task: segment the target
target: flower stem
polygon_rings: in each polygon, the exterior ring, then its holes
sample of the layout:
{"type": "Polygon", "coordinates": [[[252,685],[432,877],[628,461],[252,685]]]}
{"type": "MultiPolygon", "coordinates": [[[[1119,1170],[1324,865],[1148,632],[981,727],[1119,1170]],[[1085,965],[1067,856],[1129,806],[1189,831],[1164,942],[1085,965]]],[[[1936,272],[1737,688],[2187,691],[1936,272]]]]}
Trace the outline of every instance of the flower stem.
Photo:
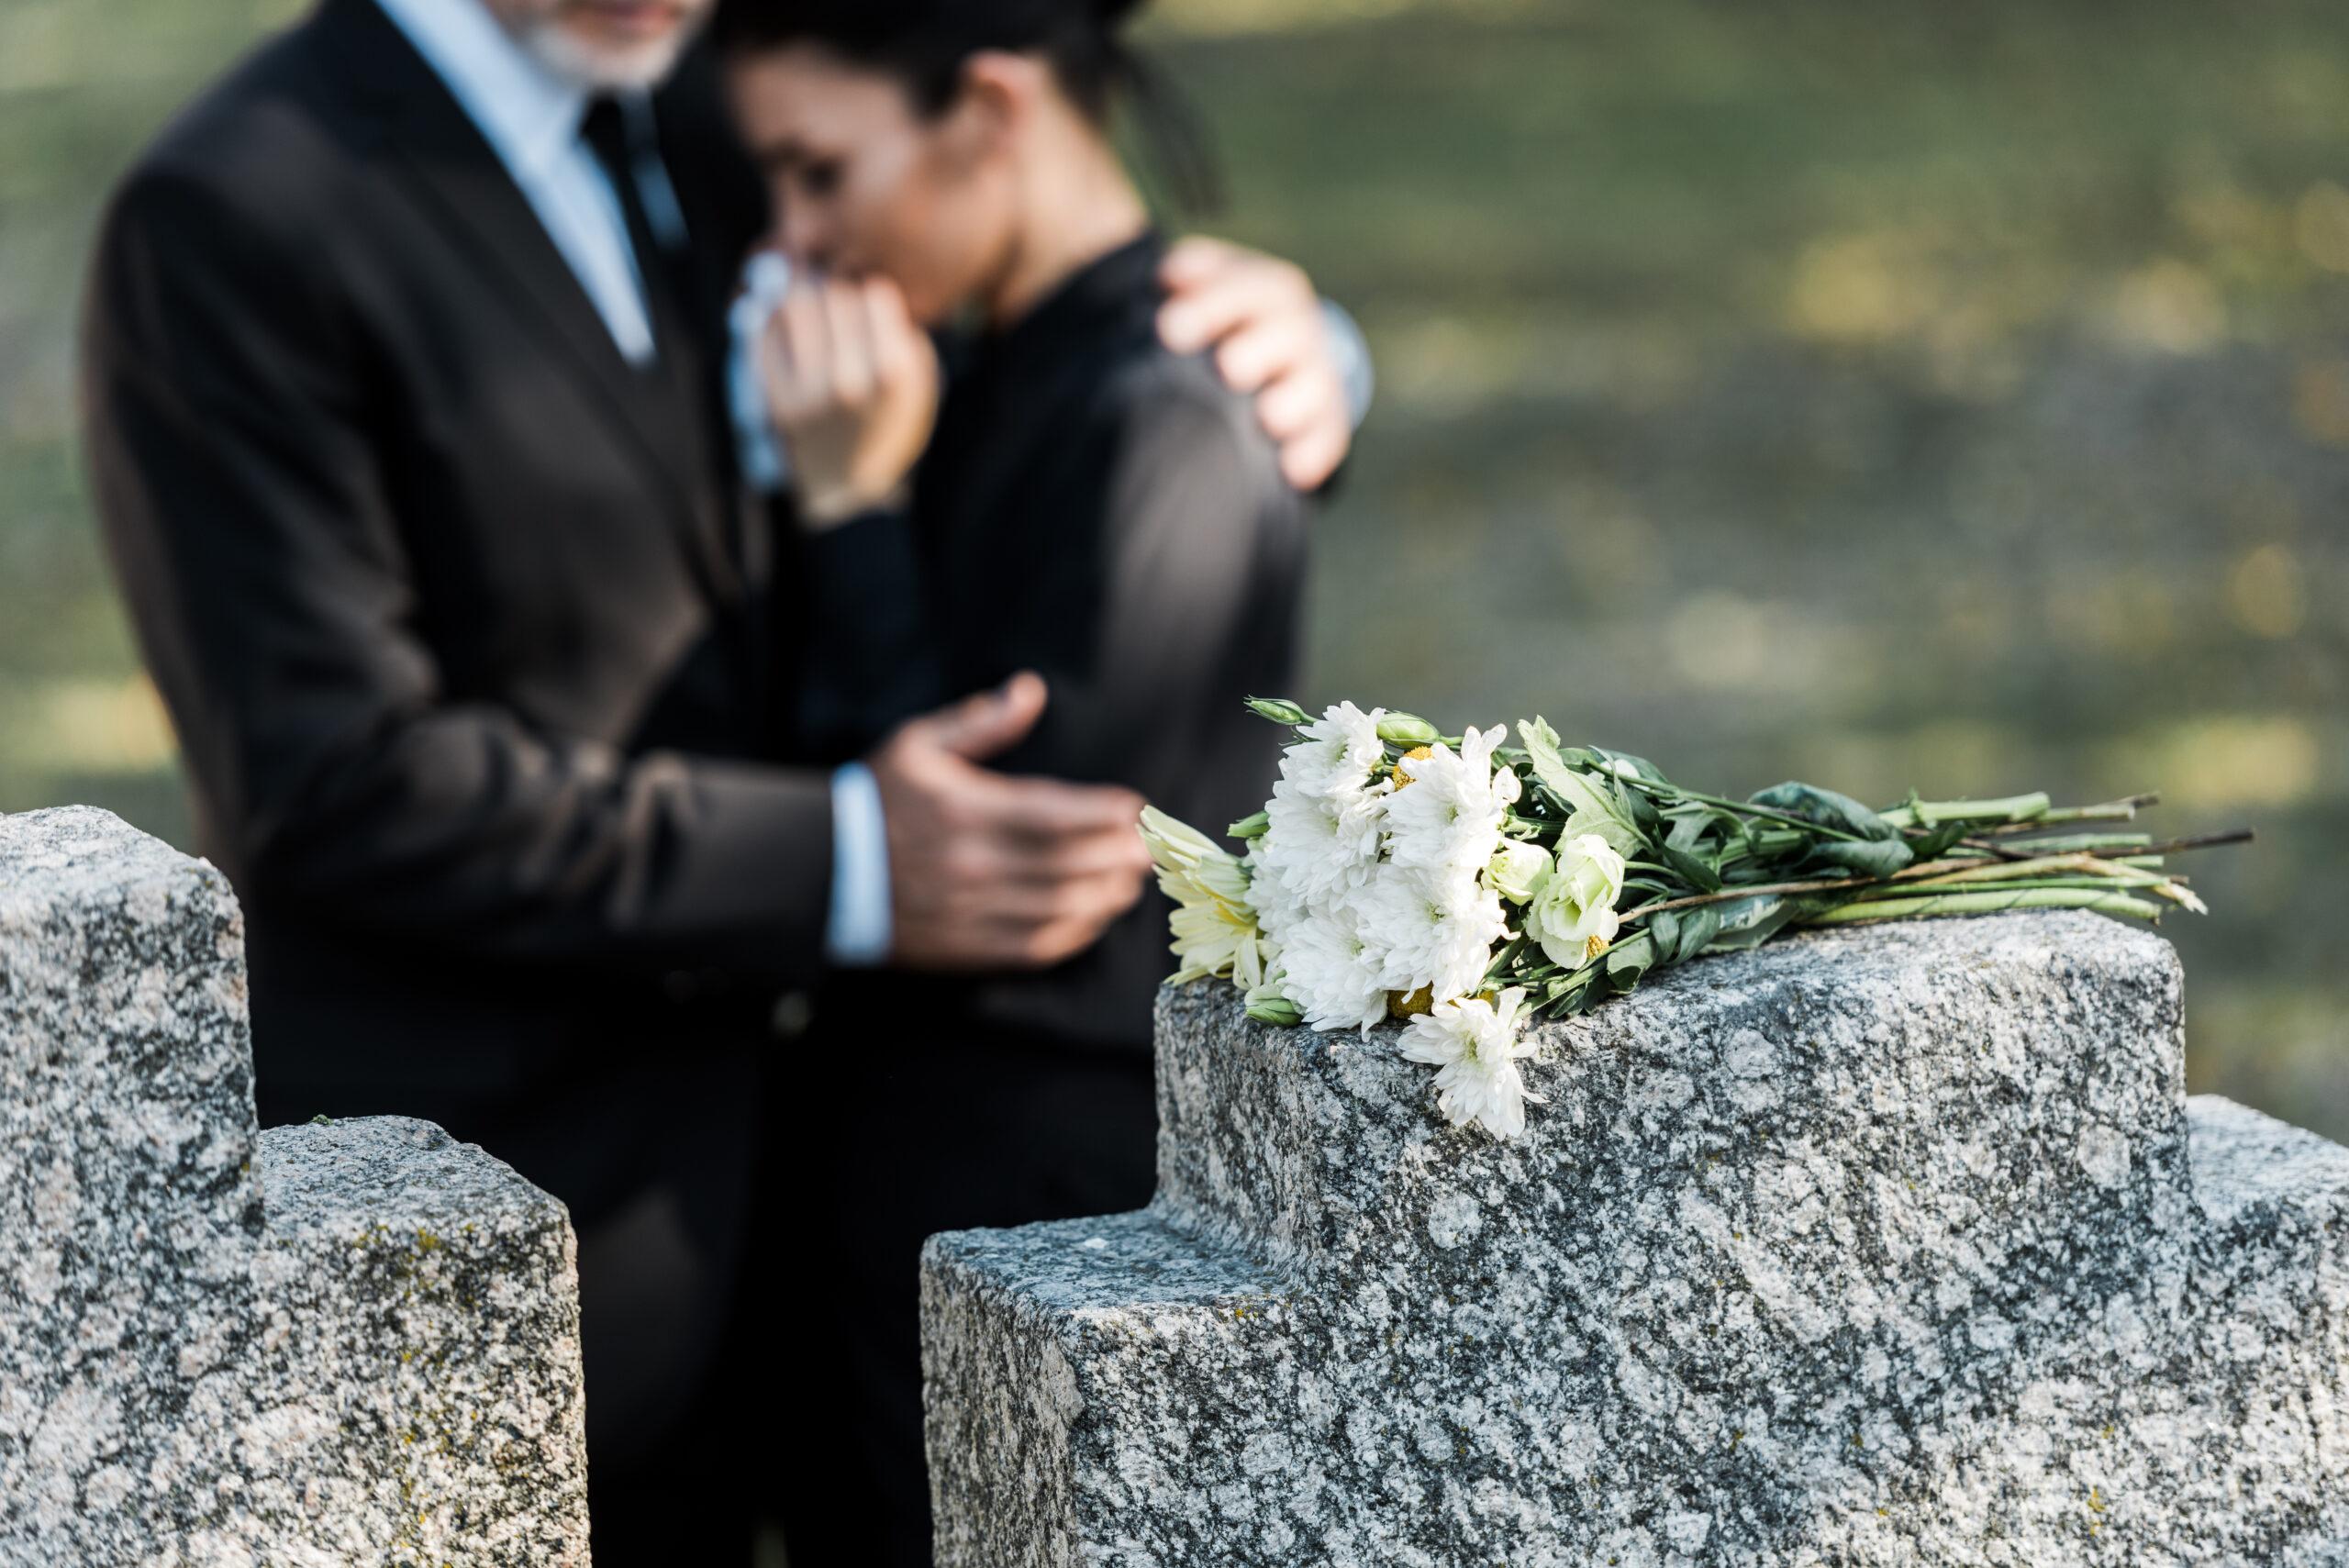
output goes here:
{"type": "Polygon", "coordinates": [[[1924,878],[1906,879],[1920,886],[1935,886],[1957,884],[2025,880],[2050,874],[2076,873],[2139,884],[2165,880],[2147,873],[2132,873],[2108,861],[2081,851],[2021,860],[1982,862],[1942,873],[1924,878]]]}
{"type": "MultiPolygon", "coordinates": [[[[2126,880],[2085,874],[2037,876],[2016,880],[1967,882],[1962,884],[1963,893],[2012,892],[2038,888],[2098,889],[2109,892],[2121,892],[2132,889],[2158,890],[2169,886],[2166,879],[2153,875],[2126,880]]],[[[1890,885],[1859,892],[1852,902],[1875,903],[1921,896],[1914,886],[1890,885]]],[[[1950,884],[1936,882],[1920,885],[1937,887],[1950,884]]]]}
{"type": "Polygon", "coordinates": [[[1864,841],[1860,835],[1834,828],[1784,811],[1690,790],[1664,782],[1626,774],[1615,775],[1623,784],[1683,800],[1693,801],[1759,818],[1783,823],[1825,837],[1852,841],[1864,841]]]}
{"type": "Polygon", "coordinates": [[[2157,792],[2144,792],[2114,801],[2082,806],[2052,808],[2029,820],[1997,825],[1984,829],[1986,834],[2006,834],[2035,831],[2043,825],[2076,822],[2133,820],[2138,809],[2158,804],[2160,797],[2157,792]]]}
{"type": "Polygon", "coordinates": [[[1871,876],[1862,876],[1727,886],[1716,893],[1694,895],[1643,906],[1624,913],[1620,918],[1627,921],[1655,913],[1738,900],[1753,896],[1831,892],[1878,886],[1989,863],[1978,858],[1940,860],[1907,867],[1888,879],[1871,876]]]}
{"type": "Polygon", "coordinates": [[[2036,792],[2000,799],[1919,802],[1914,806],[1891,808],[1879,814],[1884,821],[1899,828],[1924,827],[1950,821],[1987,821],[2005,823],[2044,819],[2050,809],[2050,797],[2043,792],[2036,792]]]}
{"type": "Polygon", "coordinates": [[[1851,902],[1813,915],[1801,923],[1811,926],[1866,924],[1906,918],[1966,915],[2033,908],[2079,908],[2157,921],[2161,911],[2154,904],[2120,893],[2086,889],[2044,887],[2005,892],[1968,891],[1941,895],[1851,902]]]}

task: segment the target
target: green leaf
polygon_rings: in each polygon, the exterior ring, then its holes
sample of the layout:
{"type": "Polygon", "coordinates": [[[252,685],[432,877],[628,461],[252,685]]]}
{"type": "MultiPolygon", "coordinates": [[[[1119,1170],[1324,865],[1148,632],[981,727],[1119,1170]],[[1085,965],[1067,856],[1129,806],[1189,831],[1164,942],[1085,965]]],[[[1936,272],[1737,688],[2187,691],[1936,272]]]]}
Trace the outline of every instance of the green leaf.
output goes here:
{"type": "Polygon", "coordinates": [[[1801,906],[1795,901],[1779,895],[1761,895],[1710,906],[1719,923],[1717,933],[1708,946],[1708,951],[1718,952],[1746,951],[1761,945],[1797,917],[1801,906]]]}
{"type": "Polygon", "coordinates": [[[1677,912],[1664,911],[1649,917],[1643,928],[1662,952],[1673,951],[1678,938],[1679,917],[1677,912]]]}
{"type": "Polygon", "coordinates": [[[1569,812],[1562,835],[1564,839],[1594,833],[1627,858],[1640,855],[1647,843],[1617,782],[1608,776],[1579,772],[1569,766],[1560,751],[1556,732],[1538,717],[1531,721],[1520,721],[1519,729],[1537,779],[1569,812]]]}
{"type": "Polygon", "coordinates": [[[1969,824],[1962,821],[1948,821],[1926,830],[1909,834],[1906,841],[1917,861],[1927,861],[1938,858],[1956,844],[1969,830],[1969,824]]]}
{"type": "Polygon", "coordinates": [[[1594,747],[1590,749],[1607,762],[1629,764],[1642,778],[1657,783],[1668,783],[1660,771],[1645,758],[1604,748],[1594,747]]]}
{"type": "Polygon", "coordinates": [[[1794,816],[1804,820],[1873,840],[1898,839],[1899,829],[1852,797],[1812,785],[1791,781],[1749,796],[1751,803],[1794,816]]]}
{"type": "Polygon", "coordinates": [[[1560,751],[1558,734],[1538,716],[1535,719],[1520,721],[1518,730],[1537,776],[1546,782],[1549,777],[1567,771],[1560,751]]]}
{"type": "Polygon", "coordinates": [[[1664,951],[1659,938],[1659,962],[1668,964],[1683,962],[1700,955],[1709,948],[1718,934],[1720,919],[1717,906],[1706,906],[1685,911],[1678,921],[1677,939],[1667,954],[1664,951]]]}
{"type": "Polygon", "coordinates": [[[1608,775],[1595,775],[1607,778],[1607,786],[1620,808],[1641,832],[1643,838],[1653,839],[1667,831],[1664,817],[1653,799],[1643,791],[1628,787],[1618,778],[1608,775]]]}
{"type": "Polygon", "coordinates": [[[1664,911],[1649,918],[1645,931],[1652,944],[1654,964],[1660,967],[1681,963],[1704,952],[1714,940],[1720,929],[1720,917],[1714,906],[1701,906],[1683,911],[1664,911]]]}
{"type": "Polygon", "coordinates": [[[1908,843],[1897,839],[1882,840],[1833,840],[1821,841],[1811,847],[1815,860],[1860,874],[1885,877],[1908,867],[1915,858],[1908,843]]]}
{"type": "Polygon", "coordinates": [[[1521,934],[1511,938],[1493,959],[1483,978],[1488,983],[1506,980],[1515,961],[1529,947],[1528,939],[1521,934]]]}
{"type": "Polygon", "coordinates": [[[1229,836],[1238,840],[1252,840],[1262,836],[1269,828],[1269,818],[1266,811],[1260,810],[1230,825],[1227,830],[1229,836]]]}
{"type": "Polygon", "coordinates": [[[1685,851],[1667,842],[1660,848],[1665,862],[1698,892],[1709,893],[1720,891],[1724,884],[1716,866],[1698,855],[1685,851]]]}
{"type": "Polygon", "coordinates": [[[1643,931],[1610,949],[1603,960],[1608,984],[1616,995],[1631,992],[1655,961],[1655,944],[1650,933],[1643,931]]]}

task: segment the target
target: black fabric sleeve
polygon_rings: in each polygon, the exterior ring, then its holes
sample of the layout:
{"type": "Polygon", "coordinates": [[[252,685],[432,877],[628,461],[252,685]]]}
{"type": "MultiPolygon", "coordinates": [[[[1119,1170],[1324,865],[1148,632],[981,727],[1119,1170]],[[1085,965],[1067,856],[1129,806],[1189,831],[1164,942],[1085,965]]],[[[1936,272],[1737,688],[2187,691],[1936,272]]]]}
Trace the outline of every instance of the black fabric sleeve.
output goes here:
{"type": "Polygon", "coordinates": [[[367,346],[332,285],[297,240],[208,187],[200,170],[150,170],[134,178],[111,211],[92,284],[83,365],[87,448],[100,517],[144,648],[175,724],[202,807],[233,876],[274,908],[470,955],[659,972],[681,961],[789,984],[818,968],[829,871],[829,791],[822,774],[673,754],[626,755],[588,740],[538,732],[505,707],[451,700],[415,621],[417,608],[372,418],[367,346]]]}
{"type": "MultiPolygon", "coordinates": [[[[1114,388],[1090,428],[1070,443],[1053,510],[1064,512],[1068,538],[1097,528],[1084,597],[1073,584],[1060,584],[1024,617],[1038,628],[1031,661],[1050,683],[1052,694],[1036,736],[1004,765],[1031,761],[1077,778],[1117,779],[1167,803],[1186,798],[1204,732],[1229,720],[1267,663],[1285,662],[1301,594],[1307,504],[1286,482],[1251,410],[1195,361],[1149,361],[1114,388]],[[1074,642],[1058,629],[1073,620],[1085,630],[1074,642]]],[[[1053,584],[1054,569],[1038,562],[1035,581],[1053,584]]]]}
{"type": "Polygon", "coordinates": [[[811,754],[842,760],[864,752],[899,722],[941,705],[942,679],[911,520],[901,509],[875,509],[808,536],[801,550],[807,571],[808,634],[807,665],[797,695],[797,728],[811,754]]]}

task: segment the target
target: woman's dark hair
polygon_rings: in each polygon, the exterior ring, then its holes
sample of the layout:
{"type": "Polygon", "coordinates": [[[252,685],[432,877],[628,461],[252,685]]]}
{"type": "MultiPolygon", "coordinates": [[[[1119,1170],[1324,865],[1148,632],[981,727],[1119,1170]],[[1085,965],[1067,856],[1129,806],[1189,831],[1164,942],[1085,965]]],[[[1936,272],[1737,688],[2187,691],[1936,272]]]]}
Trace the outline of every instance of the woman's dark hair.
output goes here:
{"type": "Polygon", "coordinates": [[[711,28],[720,50],[751,52],[800,42],[818,45],[853,63],[885,72],[901,81],[917,110],[928,117],[942,112],[960,95],[964,64],[974,52],[1002,50],[1039,54],[1048,61],[1063,93],[1096,123],[1106,127],[1119,97],[1128,101],[1156,172],[1179,207],[1194,213],[1214,208],[1222,200],[1219,174],[1197,116],[1154,67],[1126,46],[1122,26],[1144,0],[720,0],[711,28]]]}

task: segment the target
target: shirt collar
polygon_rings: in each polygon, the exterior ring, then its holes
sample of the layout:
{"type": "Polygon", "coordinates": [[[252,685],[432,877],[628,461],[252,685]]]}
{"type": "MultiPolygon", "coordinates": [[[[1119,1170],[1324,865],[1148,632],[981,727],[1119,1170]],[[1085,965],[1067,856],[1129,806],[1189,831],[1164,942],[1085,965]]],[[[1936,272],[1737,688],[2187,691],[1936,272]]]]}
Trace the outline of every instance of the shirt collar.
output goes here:
{"type": "Polygon", "coordinates": [[[376,0],[437,73],[504,162],[519,176],[543,172],[574,143],[590,94],[586,87],[563,79],[529,52],[497,22],[482,0],[376,0]]]}

